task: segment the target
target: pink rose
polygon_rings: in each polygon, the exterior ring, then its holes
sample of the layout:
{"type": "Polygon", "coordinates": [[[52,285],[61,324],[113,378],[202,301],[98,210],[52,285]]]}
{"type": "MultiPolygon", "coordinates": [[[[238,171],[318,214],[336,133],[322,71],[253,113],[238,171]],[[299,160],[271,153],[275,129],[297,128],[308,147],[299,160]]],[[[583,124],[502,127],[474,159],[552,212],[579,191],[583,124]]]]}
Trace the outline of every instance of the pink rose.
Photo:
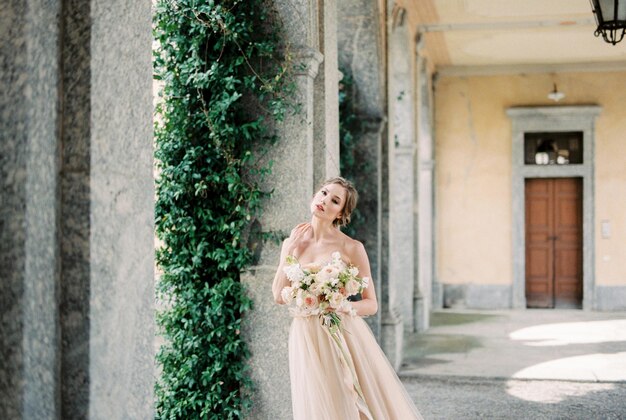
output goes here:
{"type": "Polygon", "coordinates": [[[310,309],[314,309],[318,307],[319,302],[317,297],[315,295],[308,293],[306,293],[303,297],[303,302],[304,306],[310,309]]]}
{"type": "Polygon", "coordinates": [[[310,263],[303,266],[302,267],[303,270],[308,270],[310,273],[314,274],[318,273],[321,269],[321,267],[319,264],[312,262],[314,263],[310,263]]]}

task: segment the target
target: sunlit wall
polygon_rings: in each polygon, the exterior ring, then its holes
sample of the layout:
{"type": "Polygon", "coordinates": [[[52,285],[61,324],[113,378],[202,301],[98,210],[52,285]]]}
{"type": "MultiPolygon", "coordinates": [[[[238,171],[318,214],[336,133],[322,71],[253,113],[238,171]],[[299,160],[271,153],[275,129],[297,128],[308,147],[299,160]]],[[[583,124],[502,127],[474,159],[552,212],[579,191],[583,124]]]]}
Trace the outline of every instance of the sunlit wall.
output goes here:
{"type": "MultiPolygon", "coordinates": [[[[488,285],[505,287],[513,282],[512,264],[511,153],[511,123],[505,112],[511,106],[598,105],[603,108],[596,121],[595,146],[595,281],[599,298],[605,297],[626,292],[626,204],[626,112],[623,106],[626,100],[626,72],[605,72],[456,77],[442,77],[437,80],[435,94],[436,181],[435,191],[436,237],[436,279],[445,285],[488,285]],[[554,82],[566,97],[557,104],[546,97],[554,82]]],[[[493,307],[508,307],[510,302],[493,302],[493,307]]],[[[505,295],[494,294],[494,299],[506,300],[505,295]]],[[[599,303],[599,309],[618,309],[602,307],[614,305],[599,303]]]]}

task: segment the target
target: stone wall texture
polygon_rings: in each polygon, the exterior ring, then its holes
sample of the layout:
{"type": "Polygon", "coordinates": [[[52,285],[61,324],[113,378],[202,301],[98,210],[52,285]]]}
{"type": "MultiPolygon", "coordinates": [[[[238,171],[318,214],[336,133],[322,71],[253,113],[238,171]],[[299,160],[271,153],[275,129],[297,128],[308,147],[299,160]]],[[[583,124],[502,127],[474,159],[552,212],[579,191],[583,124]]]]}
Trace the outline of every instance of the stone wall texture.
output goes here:
{"type": "MultiPolygon", "coordinates": [[[[373,281],[381,308],[387,300],[382,288],[382,279],[386,272],[382,267],[382,241],[383,161],[383,139],[386,133],[384,94],[384,67],[380,21],[381,13],[378,4],[365,0],[347,0],[339,2],[337,13],[340,24],[337,28],[338,62],[340,68],[352,74],[355,90],[355,113],[365,122],[364,129],[359,140],[362,145],[356,152],[355,161],[364,162],[368,170],[357,175],[353,181],[360,193],[358,208],[367,223],[356,229],[356,236],[364,245],[369,257],[373,281]]],[[[380,340],[381,318],[381,310],[374,315],[368,318],[368,324],[376,337],[380,340]]]]}
{"type": "Polygon", "coordinates": [[[2,285],[0,296],[0,418],[53,418],[58,413],[55,401],[58,388],[55,381],[58,333],[57,327],[56,282],[57,265],[56,252],[57,225],[56,221],[57,157],[56,135],[58,106],[57,101],[58,49],[56,45],[58,30],[55,19],[61,5],[54,1],[33,9],[28,2],[14,1],[3,1],[0,16],[0,89],[3,93],[0,97],[0,180],[2,186],[0,202],[0,278],[2,285]]]}
{"type": "Polygon", "coordinates": [[[23,419],[88,418],[153,418],[153,347],[153,213],[151,59],[151,12],[149,3],[114,1],[2,1],[0,8],[0,90],[0,173],[1,177],[0,224],[0,276],[3,286],[0,296],[0,418],[23,419]]]}
{"type": "MultiPolygon", "coordinates": [[[[265,204],[263,217],[256,224],[264,231],[277,231],[288,235],[294,226],[310,219],[309,203],[318,184],[325,179],[338,174],[339,151],[337,109],[338,105],[336,27],[336,2],[328,2],[275,0],[274,4],[285,24],[284,40],[294,58],[293,77],[298,89],[294,98],[301,106],[300,114],[289,115],[276,128],[280,140],[268,155],[272,161],[272,176],[264,187],[273,191],[272,198],[265,204]],[[324,64],[327,59],[331,65],[324,64]]],[[[275,304],[271,290],[272,283],[280,258],[280,243],[264,242],[257,264],[242,277],[254,302],[254,309],[246,315],[243,332],[252,354],[250,362],[252,379],[255,384],[251,419],[286,419],[292,416],[288,353],[288,335],[291,318],[286,308],[275,304]]]]}
{"type": "Polygon", "coordinates": [[[154,241],[153,212],[154,207],[152,121],[151,11],[149,2],[129,2],[122,0],[100,0],[92,2],[91,70],[92,74],[91,149],[91,222],[90,375],[90,418],[112,419],[117,418],[152,418],[154,363],[153,351],[154,329],[153,303],[154,297],[153,245],[154,241]]]}

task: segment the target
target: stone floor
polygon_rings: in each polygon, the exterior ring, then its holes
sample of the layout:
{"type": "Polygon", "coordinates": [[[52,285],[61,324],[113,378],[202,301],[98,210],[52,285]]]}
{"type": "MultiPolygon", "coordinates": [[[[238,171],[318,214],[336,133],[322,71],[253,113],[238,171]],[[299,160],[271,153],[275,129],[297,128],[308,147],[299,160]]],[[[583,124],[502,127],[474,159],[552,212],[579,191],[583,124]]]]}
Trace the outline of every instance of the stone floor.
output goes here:
{"type": "Polygon", "coordinates": [[[425,420],[467,420],[480,419],[533,420],[538,419],[621,420],[626,419],[626,383],[594,383],[577,381],[511,380],[443,376],[431,377],[408,377],[402,378],[405,386],[425,420]]]}
{"type": "Polygon", "coordinates": [[[427,332],[409,336],[405,342],[405,357],[400,376],[426,419],[505,418],[539,418],[626,419],[626,313],[609,313],[568,310],[459,311],[444,310],[433,314],[431,327],[427,332]]]}

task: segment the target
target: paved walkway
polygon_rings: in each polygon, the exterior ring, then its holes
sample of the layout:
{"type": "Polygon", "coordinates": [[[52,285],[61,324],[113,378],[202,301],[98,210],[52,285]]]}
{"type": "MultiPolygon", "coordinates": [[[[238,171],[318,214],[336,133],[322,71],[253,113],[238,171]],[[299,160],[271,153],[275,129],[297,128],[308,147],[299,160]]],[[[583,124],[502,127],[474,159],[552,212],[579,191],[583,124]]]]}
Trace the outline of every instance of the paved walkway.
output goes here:
{"type": "Polygon", "coordinates": [[[604,382],[626,382],[626,313],[591,312],[578,310],[528,310],[491,311],[441,311],[433,314],[430,328],[427,332],[409,337],[405,343],[405,357],[400,376],[448,376],[553,380],[604,382]]]}
{"type": "Polygon", "coordinates": [[[400,375],[406,388],[426,420],[520,419],[528,420],[579,419],[626,420],[626,313],[604,313],[567,310],[479,311],[438,311],[433,316],[430,330],[425,333],[413,335],[406,341],[405,362],[400,375]]]}
{"type": "Polygon", "coordinates": [[[483,420],[487,419],[502,420],[626,420],[626,383],[596,383],[572,381],[534,380],[503,380],[495,379],[442,376],[438,377],[402,378],[405,386],[425,420],[483,420]]]}

